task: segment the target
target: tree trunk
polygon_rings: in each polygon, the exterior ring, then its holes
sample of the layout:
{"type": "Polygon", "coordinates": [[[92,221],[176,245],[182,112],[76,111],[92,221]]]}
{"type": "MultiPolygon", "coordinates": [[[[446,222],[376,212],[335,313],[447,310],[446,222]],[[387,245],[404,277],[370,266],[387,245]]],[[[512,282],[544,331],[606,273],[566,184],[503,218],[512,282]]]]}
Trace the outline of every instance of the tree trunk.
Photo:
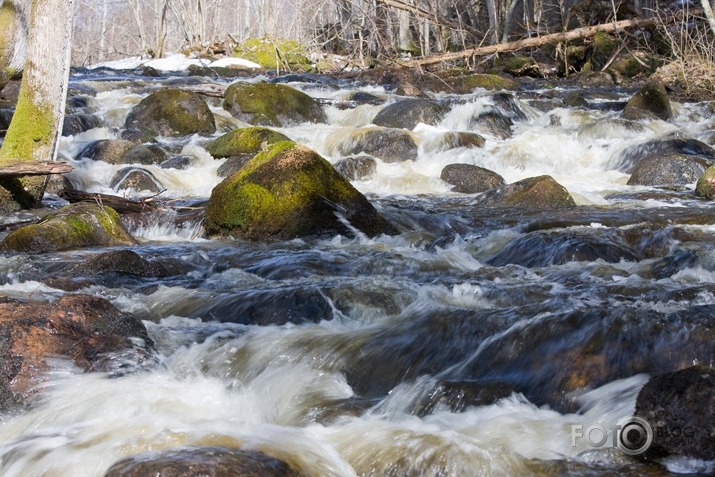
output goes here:
{"type": "MultiPolygon", "coordinates": [[[[47,161],[56,159],[59,135],[61,134],[68,84],[71,48],[71,37],[74,0],[33,0],[30,14],[27,56],[17,106],[0,152],[0,168],[22,161],[47,161]]],[[[29,177],[17,179],[1,179],[0,184],[0,210],[8,211],[34,207],[38,205],[43,195],[46,179],[42,177],[29,177]]]]}
{"type": "Polygon", "coordinates": [[[712,5],[709,0],[701,0],[701,4],[703,8],[704,13],[712,31],[715,35],[715,14],[713,11],[712,5]]]}
{"type": "Polygon", "coordinates": [[[0,68],[12,74],[21,71],[24,65],[26,52],[28,29],[28,2],[23,2],[15,0],[5,0],[0,2],[0,68]]]}

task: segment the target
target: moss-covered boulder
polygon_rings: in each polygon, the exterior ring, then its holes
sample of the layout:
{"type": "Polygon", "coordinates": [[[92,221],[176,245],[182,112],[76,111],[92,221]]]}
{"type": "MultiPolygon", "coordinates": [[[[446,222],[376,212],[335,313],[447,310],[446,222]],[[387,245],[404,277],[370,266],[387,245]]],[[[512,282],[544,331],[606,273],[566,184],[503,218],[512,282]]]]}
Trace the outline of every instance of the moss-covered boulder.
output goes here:
{"type": "Polygon", "coordinates": [[[265,147],[281,141],[289,141],[290,139],[284,135],[271,129],[262,127],[249,127],[247,128],[239,128],[225,134],[208,144],[206,148],[211,155],[215,158],[225,158],[235,156],[249,155],[254,156],[258,153],[265,147]]]}
{"type": "Polygon", "coordinates": [[[229,86],[225,93],[223,108],[233,116],[250,124],[279,127],[302,122],[321,123],[328,122],[324,112],[319,103],[306,94],[291,87],[282,84],[237,82],[229,86]]]}
{"type": "Polygon", "coordinates": [[[715,199],[715,166],[710,166],[700,177],[697,182],[695,191],[698,196],[708,199],[715,199]]]}
{"type": "Polygon", "coordinates": [[[446,111],[444,107],[435,101],[424,99],[406,99],[391,104],[382,109],[375,117],[372,121],[375,125],[392,128],[401,128],[412,130],[418,123],[422,123],[430,125],[435,125],[440,122],[446,111]]]}
{"type": "Polygon", "coordinates": [[[600,70],[611,60],[613,55],[619,47],[619,41],[613,36],[603,32],[597,32],[594,36],[592,41],[590,58],[592,70],[600,70]]]}
{"type": "Polygon", "coordinates": [[[242,58],[260,64],[264,69],[272,70],[307,71],[311,69],[311,62],[307,57],[305,51],[298,42],[293,40],[269,38],[256,39],[250,38],[236,46],[233,50],[232,56],[242,58]]]}
{"type": "Polygon", "coordinates": [[[212,134],[216,131],[215,119],[207,104],[199,94],[175,89],[163,89],[149,95],[133,108],[126,120],[125,129],[137,129],[147,135],[173,137],[194,134],[212,134]]]}
{"type": "Polygon", "coordinates": [[[355,129],[349,136],[338,139],[333,152],[343,156],[349,156],[363,153],[368,154],[389,163],[400,162],[417,159],[418,153],[418,148],[410,132],[403,129],[376,127],[355,129]]]}
{"type": "Polygon", "coordinates": [[[475,165],[458,163],[448,165],[443,168],[439,178],[453,186],[452,191],[469,194],[483,192],[501,186],[505,185],[505,181],[501,175],[487,169],[475,165]]]}
{"type": "Polygon", "coordinates": [[[525,179],[493,189],[484,193],[479,199],[478,205],[489,207],[521,207],[533,209],[546,209],[563,208],[575,206],[575,202],[567,190],[550,176],[546,175],[525,179]]]}
{"type": "Polygon", "coordinates": [[[134,245],[135,241],[123,226],[117,212],[109,207],[87,202],[81,202],[66,206],[59,210],[47,216],[42,222],[25,226],[11,232],[0,244],[0,250],[33,253],[49,252],[99,246],[134,245]]]}
{"type": "Polygon", "coordinates": [[[424,86],[433,91],[444,91],[448,93],[461,94],[467,94],[472,93],[475,89],[498,90],[514,90],[518,89],[518,83],[511,79],[499,75],[491,74],[472,73],[458,69],[452,69],[440,74],[439,78],[426,82],[424,86]]]}
{"type": "Polygon", "coordinates": [[[365,234],[372,235],[393,231],[391,227],[365,198],[322,157],[307,147],[288,141],[274,144],[259,154],[235,174],[225,180],[214,188],[206,208],[204,225],[209,236],[232,236],[251,239],[290,239],[303,236],[327,233],[351,233],[336,212],[365,234]]]}
{"type": "Polygon", "coordinates": [[[516,56],[500,56],[494,60],[494,67],[492,70],[495,72],[503,72],[518,77],[524,77],[543,78],[543,75],[537,62],[532,57],[515,55],[516,56]]]}
{"type": "Polygon", "coordinates": [[[666,121],[673,117],[674,113],[667,93],[664,84],[658,81],[651,81],[633,96],[628,102],[622,114],[625,119],[635,120],[646,119],[660,119],[666,121]]]}

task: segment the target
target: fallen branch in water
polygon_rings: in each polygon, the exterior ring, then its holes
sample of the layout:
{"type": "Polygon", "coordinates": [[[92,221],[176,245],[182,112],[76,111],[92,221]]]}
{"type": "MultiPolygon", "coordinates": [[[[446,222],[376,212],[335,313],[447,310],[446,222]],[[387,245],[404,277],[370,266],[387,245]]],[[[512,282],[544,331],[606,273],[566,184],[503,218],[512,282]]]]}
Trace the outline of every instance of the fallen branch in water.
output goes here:
{"type": "Polygon", "coordinates": [[[59,196],[71,203],[87,201],[94,202],[111,207],[119,213],[139,213],[156,209],[158,204],[154,196],[142,199],[131,199],[107,194],[95,193],[73,190],[64,190],[59,193],[59,196]]]}

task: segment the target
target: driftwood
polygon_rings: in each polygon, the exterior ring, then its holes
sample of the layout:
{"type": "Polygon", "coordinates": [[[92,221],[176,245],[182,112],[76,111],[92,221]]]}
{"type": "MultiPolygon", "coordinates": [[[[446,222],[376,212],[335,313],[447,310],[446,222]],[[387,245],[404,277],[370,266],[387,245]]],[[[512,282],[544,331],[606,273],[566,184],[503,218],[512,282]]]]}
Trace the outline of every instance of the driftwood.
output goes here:
{"type": "Polygon", "coordinates": [[[94,202],[111,207],[119,213],[139,213],[157,209],[157,204],[154,196],[147,198],[138,200],[125,198],[107,194],[95,193],[73,190],[64,190],[59,193],[59,196],[71,203],[87,201],[94,202]]]}
{"type": "MultiPolygon", "coordinates": [[[[656,18],[632,19],[580,28],[573,30],[509,42],[477,47],[459,52],[447,53],[416,60],[397,62],[403,67],[417,67],[450,61],[470,58],[476,56],[483,56],[520,50],[526,48],[544,46],[542,45],[589,38],[594,36],[599,32],[610,33],[620,30],[652,26],[658,23],[674,20],[678,18],[674,16],[669,18],[656,18]]],[[[692,16],[703,12],[700,10],[690,10],[692,16]]]]}
{"type": "Polygon", "coordinates": [[[71,172],[74,168],[69,164],[64,162],[50,161],[45,162],[29,161],[24,162],[20,162],[4,167],[0,168],[0,178],[10,178],[28,176],[59,174],[71,172]]]}

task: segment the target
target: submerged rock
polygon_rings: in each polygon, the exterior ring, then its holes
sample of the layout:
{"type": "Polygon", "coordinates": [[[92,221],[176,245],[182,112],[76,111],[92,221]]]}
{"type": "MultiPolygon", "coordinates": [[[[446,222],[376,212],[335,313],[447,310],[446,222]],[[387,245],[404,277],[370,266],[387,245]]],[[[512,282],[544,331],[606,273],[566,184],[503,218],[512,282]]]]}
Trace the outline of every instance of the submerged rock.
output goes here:
{"type": "Polygon", "coordinates": [[[711,163],[696,156],[692,156],[680,154],[670,154],[662,156],[650,156],[642,160],[633,167],[632,174],[626,185],[668,186],[692,184],[697,181],[711,163]]]}
{"type": "Polygon", "coordinates": [[[74,267],[73,271],[95,273],[111,272],[148,277],[165,277],[170,275],[167,269],[162,264],[151,262],[143,258],[137,253],[130,250],[116,250],[102,253],[101,253],[74,267]]]}
{"type": "Polygon", "coordinates": [[[418,153],[418,148],[412,136],[408,131],[400,129],[377,127],[355,129],[349,137],[345,139],[336,147],[337,153],[343,156],[349,156],[364,153],[378,158],[387,163],[400,162],[417,159],[418,153]]]}
{"type": "Polygon", "coordinates": [[[567,190],[550,176],[546,175],[524,179],[517,182],[499,187],[486,192],[478,200],[478,206],[497,207],[555,208],[575,207],[575,202],[567,190]]]}
{"type": "Polygon", "coordinates": [[[77,113],[65,115],[63,122],[62,136],[72,136],[88,130],[102,126],[102,121],[96,116],[91,114],[77,113]]]}
{"type": "MultiPolygon", "coordinates": [[[[109,353],[134,351],[134,361],[139,364],[148,357],[153,345],[142,322],[128,313],[121,312],[109,302],[101,298],[83,295],[66,295],[53,304],[25,302],[8,298],[0,298],[0,406],[4,412],[11,406],[28,404],[33,395],[39,390],[38,384],[45,379],[43,375],[52,368],[49,361],[59,357],[71,360],[73,365],[85,371],[108,371],[119,367],[119,363],[113,364],[109,353]]],[[[126,364],[127,355],[123,356],[122,363],[126,364]]]]}
{"type": "Polygon", "coordinates": [[[438,137],[424,145],[424,151],[430,153],[439,152],[461,147],[470,148],[482,148],[485,144],[485,139],[480,135],[472,132],[456,131],[451,131],[440,134],[438,137]]]}
{"type": "Polygon", "coordinates": [[[640,391],[637,398],[635,415],[644,419],[652,426],[654,440],[642,456],[648,459],[657,459],[676,456],[707,461],[715,461],[715,369],[707,366],[694,366],[682,370],[653,376],[640,391]]]}
{"type": "Polygon", "coordinates": [[[652,119],[660,119],[666,121],[672,118],[674,113],[664,85],[660,82],[656,81],[652,81],[645,86],[632,97],[628,102],[622,114],[623,118],[631,120],[652,119]]]}
{"type": "Polygon", "coordinates": [[[508,139],[512,134],[511,128],[514,124],[512,120],[503,113],[495,110],[483,112],[471,118],[469,122],[469,128],[474,131],[479,133],[491,135],[501,139],[508,139]]]}
{"type": "Polygon", "coordinates": [[[212,192],[205,214],[205,228],[210,236],[232,235],[238,237],[254,239],[291,239],[296,237],[326,233],[350,233],[349,229],[338,216],[336,212],[362,232],[371,235],[392,231],[392,227],[382,218],[364,196],[359,192],[322,157],[308,148],[288,141],[275,144],[259,154],[235,174],[216,186],[212,192]]]}
{"type": "MultiPolygon", "coordinates": [[[[690,138],[666,137],[651,140],[628,147],[620,155],[615,166],[620,171],[633,174],[645,162],[644,171],[650,170],[655,174],[659,161],[663,161],[664,173],[669,169],[675,171],[686,168],[691,171],[704,170],[715,162],[715,149],[700,141],[690,138]],[[667,160],[663,158],[672,158],[667,160]]],[[[689,182],[678,182],[681,184],[694,182],[697,177],[689,182]]]]}
{"type": "Polygon", "coordinates": [[[336,171],[349,180],[366,180],[375,174],[377,169],[377,164],[374,158],[367,156],[358,156],[341,159],[333,165],[336,171]]]}
{"type": "Polygon", "coordinates": [[[144,134],[173,137],[194,134],[213,134],[216,130],[215,120],[207,104],[199,94],[195,93],[173,89],[163,89],[149,95],[133,108],[126,120],[125,129],[138,129],[144,134]]]}
{"type": "Polygon", "coordinates": [[[124,459],[111,466],[104,477],[145,477],[149,476],[166,477],[196,477],[200,476],[223,477],[303,477],[303,474],[293,469],[287,462],[267,455],[259,451],[232,449],[220,447],[186,447],[142,454],[124,459]]]}
{"type": "Polygon", "coordinates": [[[303,92],[282,84],[237,82],[229,86],[225,93],[223,108],[236,118],[249,123],[257,125],[281,127],[300,122],[325,123],[327,119],[323,110],[318,102],[303,92]]]}
{"type": "Polygon", "coordinates": [[[121,163],[126,164],[134,164],[153,165],[160,164],[167,159],[167,155],[166,151],[157,145],[137,145],[124,153],[121,159],[121,163]]]}
{"type": "Polygon", "coordinates": [[[25,226],[11,232],[0,244],[0,249],[19,252],[38,253],[99,246],[134,245],[135,241],[126,230],[122,224],[118,214],[112,208],[88,202],[79,202],[67,206],[47,216],[42,222],[25,226]]]}
{"type": "Polygon", "coordinates": [[[375,117],[372,122],[378,126],[393,128],[401,128],[411,130],[419,123],[431,125],[436,125],[442,118],[446,111],[444,107],[434,101],[423,99],[405,99],[391,104],[382,109],[375,117]]]}
{"type": "Polygon", "coordinates": [[[454,186],[451,191],[469,194],[483,192],[506,184],[503,177],[496,173],[487,169],[475,165],[467,164],[451,164],[444,167],[441,172],[440,179],[454,186]]]}

